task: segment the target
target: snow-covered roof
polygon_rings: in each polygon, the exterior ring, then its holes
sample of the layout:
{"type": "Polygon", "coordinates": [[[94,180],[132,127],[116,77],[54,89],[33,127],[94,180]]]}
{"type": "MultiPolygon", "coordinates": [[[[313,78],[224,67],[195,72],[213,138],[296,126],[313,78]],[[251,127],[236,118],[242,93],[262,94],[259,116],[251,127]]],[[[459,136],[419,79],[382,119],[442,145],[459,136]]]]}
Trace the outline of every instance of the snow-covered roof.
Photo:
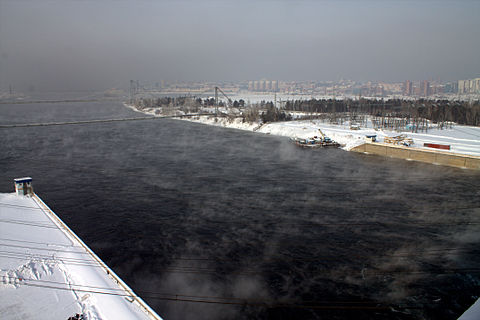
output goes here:
{"type": "Polygon", "coordinates": [[[478,299],[473,305],[458,318],[458,320],[476,320],[480,319],[480,299],[478,299]]]}
{"type": "Polygon", "coordinates": [[[2,319],[67,319],[78,314],[87,319],[162,319],[144,302],[77,237],[37,196],[20,196],[13,194],[0,194],[0,313],[2,319]]]}

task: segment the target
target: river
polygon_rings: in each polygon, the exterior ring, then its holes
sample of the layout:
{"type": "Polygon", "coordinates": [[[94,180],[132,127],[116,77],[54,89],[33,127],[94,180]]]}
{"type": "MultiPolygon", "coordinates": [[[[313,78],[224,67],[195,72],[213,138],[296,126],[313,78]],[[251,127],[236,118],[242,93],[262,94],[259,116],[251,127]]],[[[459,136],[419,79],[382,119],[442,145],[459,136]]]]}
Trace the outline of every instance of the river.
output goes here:
{"type": "MultiPolygon", "coordinates": [[[[478,172],[347,152],[339,149],[304,150],[295,147],[286,138],[203,125],[178,120],[163,119],[142,121],[0,129],[0,192],[13,192],[13,178],[33,176],[35,191],[106,263],[165,319],[455,319],[478,298],[480,262],[480,176],[478,172]],[[163,300],[161,293],[175,294],[184,300],[216,301],[208,303],[163,300]]],[[[0,105],[0,124],[85,120],[142,116],[116,102],[80,102],[74,103],[0,105]]]]}

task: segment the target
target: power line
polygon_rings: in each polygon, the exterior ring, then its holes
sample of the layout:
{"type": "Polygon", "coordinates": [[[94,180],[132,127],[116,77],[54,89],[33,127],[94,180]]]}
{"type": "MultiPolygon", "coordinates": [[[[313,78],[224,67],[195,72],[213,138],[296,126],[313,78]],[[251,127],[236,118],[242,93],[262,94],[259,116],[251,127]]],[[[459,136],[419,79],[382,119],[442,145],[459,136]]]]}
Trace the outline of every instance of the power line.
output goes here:
{"type": "MultiPolygon", "coordinates": [[[[480,221],[447,221],[425,222],[414,221],[408,222],[386,222],[381,220],[360,222],[355,220],[351,221],[342,220],[337,222],[326,222],[310,220],[305,221],[289,219],[278,219],[274,222],[270,221],[265,221],[265,224],[283,225],[286,224],[289,226],[322,227],[334,227],[338,226],[349,227],[358,227],[362,226],[369,227],[384,227],[382,228],[396,227],[399,225],[406,226],[410,225],[427,227],[434,226],[460,226],[479,225],[480,221]]],[[[55,225],[33,222],[22,220],[18,220],[0,219],[0,222],[52,229],[62,229],[55,225]]],[[[249,222],[246,220],[217,220],[209,218],[204,218],[203,222],[208,223],[212,223],[235,224],[249,222]]],[[[476,209],[479,207],[462,207],[454,209],[476,209]]],[[[375,209],[372,207],[364,207],[358,206],[354,208],[375,209]]],[[[267,212],[277,212],[274,210],[269,210],[264,208],[263,210],[267,212]]],[[[422,211],[422,213],[430,212],[436,212],[434,211],[422,211]]],[[[30,207],[33,209],[38,209],[34,207],[30,207]]],[[[332,210],[337,208],[328,208],[332,210]]]]}
{"type": "MultiPolygon", "coordinates": [[[[103,268],[102,266],[90,259],[66,257],[55,255],[50,256],[46,255],[21,253],[22,252],[0,251],[0,256],[20,260],[36,258],[36,259],[49,260],[56,262],[60,262],[65,265],[93,267],[103,268]]],[[[263,275],[262,269],[266,268],[271,269],[272,265],[261,265],[276,262],[309,262],[332,261],[341,261],[335,257],[318,256],[311,259],[300,259],[288,257],[261,260],[255,265],[248,264],[248,269],[243,268],[242,271],[235,271],[227,272],[227,274],[250,275],[263,275]]],[[[405,274],[447,274],[465,272],[472,273],[476,273],[480,272],[480,268],[457,268],[443,269],[442,273],[437,270],[420,270],[418,271],[404,270],[380,271],[374,266],[367,266],[367,269],[372,269],[372,272],[362,272],[363,276],[391,275],[400,273],[405,274]]],[[[172,265],[158,271],[170,273],[218,274],[223,272],[217,268],[175,265],[172,265]]],[[[398,257],[403,258],[416,257],[421,255],[438,253],[437,254],[447,253],[453,251],[471,250],[467,248],[444,248],[442,249],[435,249],[419,251],[417,254],[412,253],[406,254],[391,254],[379,256],[378,258],[387,258],[398,257]]],[[[231,262],[235,260],[231,259],[191,259],[173,258],[174,261],[194,261],[231,262]]],[[[365,256],[358,254],[350,257],[357,258],[365,258],[365,256]]],[[[475,252],[463,252],[469,254],[478,254],[475,252]]],[[[71,251],[68,253],[79,253],[83,253],[71,251]]]]}
{"type": "MultiPolygon", "coordinates": [[[[152,294],[166,296],[203,299],[235,300],[238,301],[248,302],[250,300],[247,298],[226,297],[216,296],[204,296],[192,295],[180,294],[164,293],[151,291],[139,290],[141,291],[135,290],[136,293],[148,294],[152,294]]],[[[18,277],[9,277],[9,279],[13,279],[21,281],[31,281],[35,282],[56,284],[63,285],[86,288],[99,289],[115,291],[125,291],[119,288],[118,289],[114,288],[102,287],[86,285],[79,285],[75,284],[56,281],[45,280],[35,279],[30,279],[18,277]]],[[[337,301],[315,300],[309,300],[307,301],[302,301],[303,303],[314,304],[328,304],[335,303],[344,305],[353,304],[378,304],[377,302],[365,301],[361,300],[357,301],[337,301]]],[[[264,303],[273,304],[277,301],[269,300],[263,300],[264,303]]],[[[76,290],[75,287],[71,289],[76,290]]]]}
{"type": "MultiPolygon", "coordinates": [[[[52,242],[47,242],[31,241],[15,239],[4,238],[0,238],[0,241],[6,241],[15,242],[28,243],[45,245],[56,246],[65,246],[65,244],[61,244],[52,242]]],[[[80,246],[68,245],[68,247],[71,247],[84,248],[80,246]]]]}
{"type": "Polygon", "coordinates": [[[65,100],[41,100],[19,101],[0,101],[0,104],[37,104],[50,103],[48,104],[55,103],[71,103],[92,102],[118,102],[123,101],[120,99],[69,99],[65,100]]]}
{"type": "Polygon", "coordinates": [[[149,120],[166,119],[179,118],[195,116],[208,115],[213,115],[209,113],[207,114],[191,114],[168,116],[155,116],[139,117],[131,118],[109,119],[99,119],[79,121],[54,122],[44,123],[34,123],[12,124],[6,124],[0,125],[0,129],[12,128],[31,127],[59,126],[72,125],[94,124],[99,123],[121,122],[130,121],[138,121],[149,120]]]}
{"type": "MultiPolygon", "coordinates": [[[[0,246],[2,246],[18,248],[33,250],[47,251],[56,252],[71,253],[80,254],[84,254],[88,255],[89,253],[81,251],[63,250],[58,249],[46,248],[33,247],[25,246],[10,244],[0,244],[0,246]]],[[[84,249],[82,248],[84,247],[75,246],[71,246],[74,248],[84,249]]]]}
{"type": "MultiPolygon", "coordinates": [[[[337,310],[388,310],[392,308],[391,306],[376,302],[360,301],[317,301],[315,302],[307,301],[299,303],[293,302],[283,302],[268,300],[252,299],[248,300],[244,299],[229,297],[214,297],[176,294],[170,294],[149,292],[150,295],[142,295],[142,298],[160,300],[210,304],[249,306],[272,308],[291,308],[337,310]]],[[[38,281],[33,279],[13,278],[19,280],[18,285],[51,289],[99,294],[135,298],[130,294],[107,291],[112,289],[97,287],[99,290],[72,288],[68,288],[59,286],[31,283],[27,281],[38,281]]],[[[398,305],[394,308],[413,309],[419,308],[418,306],[398,305]]],[[[67,283],[56,283],[58,284],[71,285],[67,283]]]]}
{"type": "Polygon", "coordinates": [[[16,220],[0,219],[0,222],[13,224],[17,224],[31,226],[39,227],[43,228],[54,229],[60,229],[60,228],[54,225],[50,225],[37,223],[33,222],[16,220]]]}
{"type": "MultiPolygon", "coordinates": [[[[459,247],[457,248],[444,248],[420,250],[413,250],[408,253],[401,253],[383,254],[379,256],[375,255],[376,258],[383,258],[402,257],[407,258],[438,254],[443,254],[451,252],[462,252],[465,254],[477,254],[477,248],[465,248],[459,247]]],[[[287,255],[282,255],[277,258],[257,259],[255,266],[266,263],[279,262],[308,262],[331,261],[339,261],[338,257],[332,256],[317,256],[310,258],[297,258],[287,255]]],[[[17,257],[27,258],[31,257],[45,259],[58,259],[63,262],[91,262],[91,259],[75,258],[56,255],[49,255],[34,253],[26,253],[10,251],[0,250],[0,254],[9,255],[13,255],[17,257]]],[[[238,262],[238,259],[213,258],[195,257],[172,257],[171,260],[175,261],[198,262],[238,262]]],[[[51,250],[54,252],[59,252],[77,254],[84,254],[84,252],[51,250]]],[[[366,256],[359,253],[349,256],[355,258],[365,258],[366,256]]],[[[23,247],[32,250],[40,249],[35,247],[23,247]]],[[[174,266],[177,267],[186,267],[191,268],[190,266],[174,266]]],[[[6,245],[0,244],[0,247],[6,245]]]]}
{"type": "MultiPolygon", "coordinates": [[[[480,222],[476,221],[450,222],[413,222],[409,223],[395,222],[371,221],[367,222],[346,221],[340,222],[328,222],[328,223],[312,221],[298,222],[293,222],[286,220],[277,220],[276,222],[266,221],[265,224],[283,225],[288,223],[288,226],[297,227],[303,226],[306,227],[370,227],[397,228],[399,225],[406,226],[410,225],[427,227],[434,226],[459,226],[480,225],[480,222]]],[[[6,223],[23,225],[51,229],[62,229],[55,225],[50,225],[37,223],[33,223],[26,221],[12,220],[0,219],[0,222],[6,223]]],[[[230,219],[228,221],[224,220],[203,219],[203,222],[210,223],[235,224],[250,222],[247,220],[239,220],[235,221],[230,219]]],[[[420,229],[419,232],[423,232],[420,229]]]]}
{"type": "MultiPolygon", "coordinates": [[[[254,276],[255,275],[263,275],[264,273],[256,270],[252,271],[241,271],[221,272],[217,270],[213,269],[202,268],[186,267],[170,267],[157,270],[166,273],[177,273],[188,274],[211,275],[217,275],[221,273],[232,275],[254,276]]],[[[96,265],[88,262],[64,262],[61,260],[56,260],[52,258],[48,258],[53,261],[60,262],[67,266],[82,266],[92,268],[100,268],[104,270],[104,267],[100,265],[96,265]]],[[[19,260],[23,260],[26,258],[20,256],[4,254],[0,254],[1,257],[19,260]]],[[[33,256],[27,256],[27,258],[31,258],[33,256]]],[[[46,258],[42,260],[47,260],[46,258]]]]}
{"type": "MultiPolygon", "coordinates": [[[[245,298],[226,297],[216,296],[201,296],[195,295],[177,294],[156,292],[150,291],[136,290],[137,293],[152,294],[164,296],[179,297],[187,298],[206,299],[210,299],[227,300],[236,301],[249,302],[249,299],[245,298]]],[[[27,281],[65,285],[77,287],[97,289],[103,290],[120,291],[125,291],[119,288],[118,289],[114,288],[102,287],[86,285],[80,285],[69,283],[54,281],[35,279],[28,279],[17,277],[10,278],[21,281],[27,281]]],[[[344,305],[353,304],[377,304],[376,302],[364,301],[303,301],[303,303],[314,304],[328,304],[335,303],[344,305]]],[[[264,300],[263,303],[272,304],[277,303],[272,300],[264,300]]],[[[71,289],[76,290],[75,287],[71,289]]]]}
{"type": "MultiPolygon", "coordinates": [[[[433,207],[429,206],[426,208],[419,208],[421,209],[413,208],[400,208],[400,211],[421,211],[423,213],[434,213],[441,209],[446,210],[459,210],[480,209],[476,204],[475,206],[466,206],[460,207],[456,206],[451,208],[443,206],[433,207]]],[[[399,211],[397,208],[388,210],[383,206],[369,206],[355,205],[353,206],[348,206],[348,209],[384,209],[384,213],[395,211],[399,211]]],[[[39,207],[27,206],[2,203],[0,203],[0,207],[2,206],[16,208],[22,208],[36,210],[45,210],[39,207]]],[[[229,194],[226,192],[199,192],[179,191],[180,194],[185,195],[195,195],[204,193],[211,194],[229,194]]],[[[452,224],[460,223],[458,224],[470,223],[475,224],[480,222],[480,221],[462,221],[460,222],[454,222],[452,224]]],[[[323,207],[327,210],[344,209],[346,208],[340,207],[323,207]]],[[[380,221],[371,221],[366,224],[375,223],[383,223],[380,221]]],[[[293,194],[305,194],[305,192],[297,192],[293,194]]],[[[173,192],[167,192],[162,192],[164,194],[175,193],[173,192]]],[[[270,209],[264,208],[265,211],[273,211],[270,209]]],[[[354,223],[346,221],[345,224],[349,224],[354,223]]],[[[453,222],[440,222],[438,222],[449,224],[453,222]]],[[[25,221],[25,223],[32,223],[29,221],[25,221]]],[[[258,193],[253,191],[250,193],[258,193]]],[[[308,221],[308,223],[312,223],[312,221],[308,221]]],[[[318,192],[311,192],[316,194],[318,192]]],[[[416,221],[415,224],[419,224],[416,221]]],[[[432,224],[438,224],[437,222],[432,224]]],[[[308,195],[310,192],[307,192],[308,195]]],[[[238,194],[237,192],[234,193],[238,194]]]]}
{"type": "Polygon", "coordinates": [[[41,210],[43,209],[39,207],[27,206],[15,204],[6,203],[0,202],[1,207],[2,206],[18,208],[25,208],[32,209],[41,210]]]}

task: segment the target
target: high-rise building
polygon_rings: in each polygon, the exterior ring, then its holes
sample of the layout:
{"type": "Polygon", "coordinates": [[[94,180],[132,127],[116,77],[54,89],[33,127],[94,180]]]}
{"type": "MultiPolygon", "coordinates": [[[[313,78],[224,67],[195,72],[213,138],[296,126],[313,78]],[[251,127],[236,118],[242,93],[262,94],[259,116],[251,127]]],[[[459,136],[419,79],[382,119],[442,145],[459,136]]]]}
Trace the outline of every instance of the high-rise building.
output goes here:
{"type": "Polygon", "coordinates": [[[272,91],[277,92],[278,90],[278,82],[277,80],[273,80],[271,83],[272,91]]]}
{"type": "Polygon", "coordinates": [[[384,87],[382,86],[377,86],[376,89],[376,95],[379,96],[384,97],[385,95],[384,87]]]}
{"type": "Polygon", "coordinates": [[[457,93],[458,91],[458,82],[449,82],[445,84],[443,90],[444,93],[457,93]]]}
{"type": "Polygon", "coordinates": [[[466,83],[470,81],[468,80],[459,80],[458,83],[458,93],[461,94],[465,94],[466,92],[466,83]]]}
{"type": "Polygon", "coordinates": [[[268,91],[272,91],[272,81],[267,80],[265,83],[265,90],[268,91]]]}
{"type": "Polygon", "coordinates": [[[260,82],[260,86],[259,91],[265,91],[266,87],[265,89],[266,85],[266,80],[260,80],[262,81],[258,81],[260,82]]]}
{"type": "Polygon", "coordinates": [[[248,84],[248,90],[250,91],[263,92],[267,91],[269,92],[278,91],[278,81],[276,80],[255,80],[253,81],[249,81],[248,84]]]}
{"type": "Polygon", "coordinates": [[[404,95],[408,96],[412,95],[413,91],[413,86],[412,81],[408,80],[406,80],[404,84],[404,95]]]}
{"type": "Polygon", "coordinates": [[[414,95],[417,96],[421,96],[422,94],[422,90],[421,86],[414,86],[413,91],[414,95]]]}
{"type": "Polygon", "coordinates": [[[260,85],[259,81],[254,81],[254,91],[260,91],[260,85]]]}
{"type": "Polygon", "coordinates": [[[458,83],[458,93],[461,94],[480,94],[480,78],[474,78],[476,79],[464,80],[459,80],[458,83]]]}
{"type": "Polygon", "coordinates": [[[426,97],[430,96],[431,95],[431,91],[430,82],[426,80],[424,80],[421,84],[421,94],[426,97]]]}

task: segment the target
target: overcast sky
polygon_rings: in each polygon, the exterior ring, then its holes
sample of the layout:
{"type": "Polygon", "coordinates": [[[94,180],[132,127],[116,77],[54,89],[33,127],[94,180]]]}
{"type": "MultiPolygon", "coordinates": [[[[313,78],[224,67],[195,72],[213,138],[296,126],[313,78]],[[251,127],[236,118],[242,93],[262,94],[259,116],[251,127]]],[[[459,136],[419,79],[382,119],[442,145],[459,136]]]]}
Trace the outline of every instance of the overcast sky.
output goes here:
{"type": "Polygon", "coordinates": [[[480,1],[473,0],[439,1],[361,1],[281,1],[244,0],[240,1],[188,0],[164,1],[94,1],[0,0],[0,88],[6,88],[10,82],[20,87],[30,84],[40,87],[45,84],[71,87],[104,87],[127,86],[129,78],[143,81],[176,80],[246,80],[263,78],[285,80],[336,80],[342,78],[364,81],[395,81],[431,79],[453,80],[480,77],[480,1]]]}

